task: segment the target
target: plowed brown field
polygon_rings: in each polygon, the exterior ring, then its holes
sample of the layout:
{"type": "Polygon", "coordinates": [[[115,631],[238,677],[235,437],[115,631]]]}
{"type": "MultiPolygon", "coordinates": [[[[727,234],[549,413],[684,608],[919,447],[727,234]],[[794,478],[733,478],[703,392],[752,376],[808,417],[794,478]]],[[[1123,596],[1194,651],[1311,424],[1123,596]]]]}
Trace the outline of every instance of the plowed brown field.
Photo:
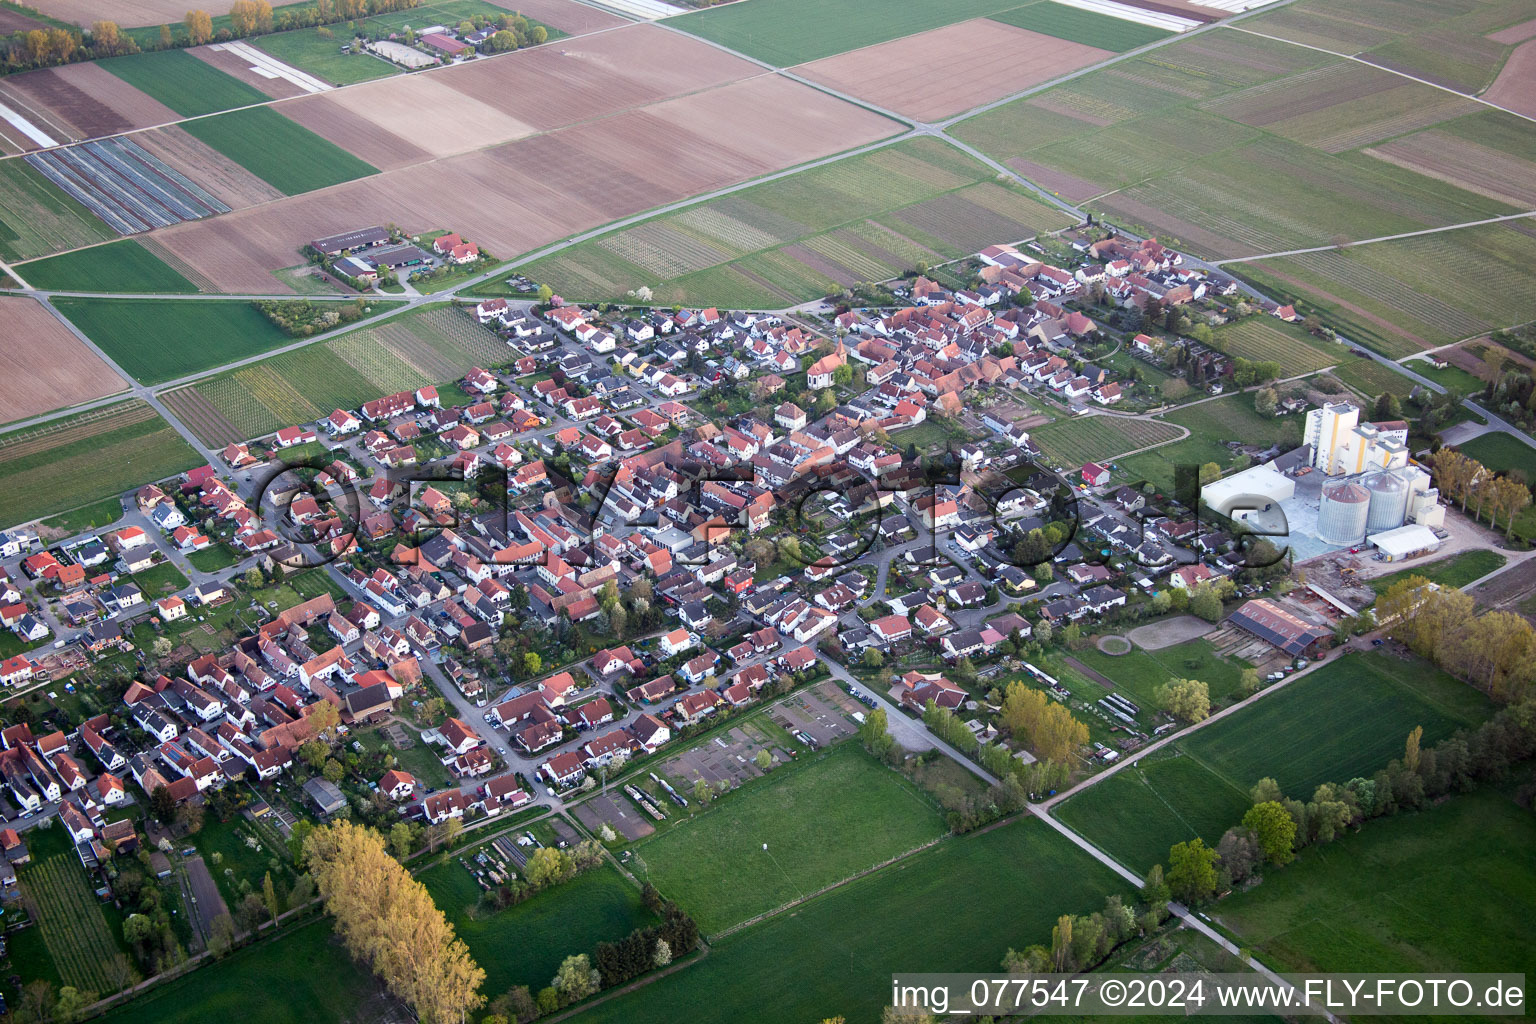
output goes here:
{"type": "Polygon", "coordinates": [[[223,48],[216,50],[209,46],[199,46],[187,50],[194,56],[217,69],[249,85],[270,97],[284,99],[304,94],[305,90],[284,78],[266,78],[255,73],[249,60],[223,48]]]}
{"type": "Polygon", "coordinates": [[[800,66],[796,72],[881,107],[924,121],[934,121],[1019,91],[1111,56],[1108,51],[981,18],[867,47],[800,66]]]}
{"type": "Polygon", "coordinates": [[[181,23],[187,12],[186,0],[113,0],[105,9],[101,0],[33,0],[28,5],[45,14],[87,28],[95,21],[106,16],[125,28],[181,23]]]}
{"type": "Polygon", "coordinates": [[[1536,38],[1518,45],[1511,54],[1492,85],[1484,94],[1484,98],[1517,113],[1536,118],[1536,38]]]}
{"type": "Polygon", "coordinates": [[[572,36],[577,36],[630,23],[625,19],[572,0],[491,0],[495,5],[517,12],[572,36]]]}
{"type": "Polygon", "coordinates": [[[60,130],[59,141],[99,137],[133,129],[174,122],[180,117],[172,110],[93,63],[81,63],[25,73],[7,78],[0,85],[6,103],[17,108],[49,132],[60,130]]]}
{"type": "Polygon", "coordinates": [[[220,199],[235,211],[283,197],[282,193],[238,164],[177,126],[170,126],[138,134],[133,138],[138,144],[176,169],[220,199]]]}
{"type": "Polygon", "coordinates": [[[766,75],[490,148],[408,167],[209,220],[180,225],[157,233],[158,240],[231,291],[270,291],[270,270],[294,264],[296,248],[309,238],[370,223],[393,222],[412,232],[447,226],[469,233],[488,250],[510,256],[625,216],[887,136],[898,128],[890,121],[788,80],[766,75]]]}
{"type": "Polygon", "coordinates": [[[118,392],[127,384],[84,344],[75,337],[63,323],[38,302],[26,297],[0,297],[0,351],[3,355],[4,374],[0,374],[0,422],[12,421],[118,392]]]}

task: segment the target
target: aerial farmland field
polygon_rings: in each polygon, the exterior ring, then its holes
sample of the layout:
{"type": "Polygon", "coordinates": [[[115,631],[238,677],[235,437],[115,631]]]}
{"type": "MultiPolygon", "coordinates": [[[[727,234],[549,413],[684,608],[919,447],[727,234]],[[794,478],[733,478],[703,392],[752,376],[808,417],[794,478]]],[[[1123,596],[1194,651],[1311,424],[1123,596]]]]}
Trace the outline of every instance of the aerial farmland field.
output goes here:
{"type": "Polygon", "coordinates": [[[1422,724],[1425,747],[1461,728],[1478,723],[1489,711],[1483,695],[1421,661],[1379,654],[1338,655],[1332,663],[1241,710],[1176,742],[1169,750],[1064,802],[1056,813],[1062,821],[1139,872],[1167,859],[1168,846],[1199,835],[1212,845],[1249,807],[1248,791],[1261,777],[1274,777],[1288,797],[1309,800],[1317,784],[1370,775],[1400,753],[1409,731],[1422,724]]]}
{"type": "Polygon", "coordinates": [[[882,280],[908,271],[919,262],[941,262],[1000,241],[1014,241],[1066,224],[1068,218],[1018,190],[995,182],[989,169],[948,145],[924,139],[899,143],[878,151],[801,172],[587,242],[531,265],[530,274],[564,294],[592,298],[615,297],[642,286],[651,288],[658,303],[698,301],[756,308],[777,308],[816,297],[841,284],[882,280]]]}
{"type": "Polygon", "coordinates": [[[8,422],[109,395],[125,389],[127,383],[40,303],[23,296],[0,296],[0,337],[19,346],[24,343],[30,359],[12,359],[0,383],[0,422],[8,422]]]}
{"type": "Polygon", "coordinates": [[[1115,52],[1122,52],[1168,38],[1172,33],[1161,29],[1075,7],[1053,2],[1027,4],[992,16],[992,20],[1016,26],[1034,32],[1115,52]]]}
{"type": "Polygon", "coordinates": [[[1097,415],[1061,419],[1033,430],[1030,436],[1045,452],[1062,465],[1072,468],[1080,467],[1088,461],[1109,461],[1134,450],[1176,439],[1181,433],[1176,426],[1154,420],[1141,420],[1112,415],[1097,415]]]}
{"type": "Polygon", "coordinates": [[[114,232],[82,205],[64,193],[22,159],[0,160],[0,258],[11,261],[35,257],[64,248],[86,245],[116,237],[114,232]]]}
{"type": "Polygon", "coordinates": [[[957,0],[939,6],[915,0],[781,0],[755,0],[750,4],[731,4],[679,16],[670,22],[673,26],[780,67],[788,67],[969,19],[996,14],[1021,6],[1020,0],[957,0]],[[813,23],[817,31],[805,31],[813,23]]]}
{"type": "Polygon", "coordinates": [[[1274,361],[1280,363],[1282,379],[1320,370],[1348,358],[1347,349],[1337,344],[1313,338],[1297,325],[1284,323],[1265,317],[1250,317],[1218,329],[1214,334],[1213,344],[1223,352],[1253,361],[1274,361]]]}
{"type": "Polygon", "coordinates": [[[766,777],[750,781],[699,816],[636,844],[634,850],[646,862],[648,879],[666,896],[688,909],[705,933],[714,933],[849,876],[944,834],[944,824],[938,812],[912,785],[849,740],[809,763],[780,767],[766,777]]]}
{"type": "Polygon", "coordinates": [[[124,369],[144,383],[158,383],[247,356],[292,340],[265,318],[252,303],[232,300],[169,303],[150,299],[111,299],[57,298],[53,303],[82,331],[105,350],[124,369]]]}
{"type": "Polygon", "coordinates": [[[12,525],[87,504],[194,467],[203,461],[177,432],[144,403],[135,401],[106,407],[4,435],[0,447],[0,523],[12,525]]]}
{"type": "Polygon", "coordinates": [[[250,86],[183,51],[173,49],[109,58],[99,62],[102,67],[185,117],[191,117],[264,102],[269,98],[250,86]]]}
{"type": "Polygon", "coordinates": [[[233,160],[284,193],[295,195],[378,173],[378,169],[324,139],[269,107],[253,107],[183,124],[187,132],[233,160]]]}
{"type": "Polygon", "coordinates": [[[710,955],[693,967],[599,1005],[575,1018],[581,1024],[669,1024],[679,1019],[803,1021],[820,1019],[834,1012],[859,1021],[878,1019],[881,1007],[889,1003],[891,964],[917,963],[933,971],[976,971],[998,963],[1008,947],[1020,948],[1048,935],[1058,912],[1087,912],[1124,886],[1119,879],[1044,823],[1025,817],[997,828],[946,840],[906,860],[815,899],[809,903],[712,944],[710,955]],[[956,885],[958,878],[987,879],[986,885],[956,885]]]}
{"type": "Polygon", "coordinates": [[[365,52],[342,54],[340,50],[341,41],[334,32],[322,37],[317,29],[307,28],[261,36],[253,45],[290,65],[335,85],[347,85],[395,74],[399,70],[393,64],[365,52]]]}
{"type": "Polygon", "coordinates": [[[52,290],[130,293],[194,293],[199,290],[193,283],[159,259],[135,239],[124,239],[104,245],[91,247],[23,264],[22,272],[30,285],[38,288],[52,290]]]}

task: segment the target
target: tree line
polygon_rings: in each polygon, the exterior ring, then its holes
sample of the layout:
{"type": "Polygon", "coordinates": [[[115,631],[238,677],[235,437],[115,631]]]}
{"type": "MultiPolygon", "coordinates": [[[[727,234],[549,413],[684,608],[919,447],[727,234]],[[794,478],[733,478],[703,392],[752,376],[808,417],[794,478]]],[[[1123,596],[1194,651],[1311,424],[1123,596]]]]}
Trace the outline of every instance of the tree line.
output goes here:
{"type": "Polygon", "coordinates": [[[1433,455],[1433,476],[1435,484],[1447,499],[1459,503],[1462,513],[1466,512],[1470,503],[1477,519],[1482,520],[1485,509],[1488,514],[1487,522],[1492,526],[1502,519],[1506,526],[1506,539],[1512,539],[1517,517],[1533,503],[1529,486],[1509,474],[1496,474],[1475,459],[1453,449],[1442,449],[1433,455]]]}
{"type": "Polygon", "coordinates": [[[1536,631],[1522,615],[1503,611],[1476,612],[1474,598],[1455,588],[1436,586],[1423,576],[1413,575],[1392,585],[1375,603],[1376,620],[1419,656],[1468,681],[1501,702],[1518,702],[1532,695],[1531,683],[1536,677],[1536,631]]]}
{"type": "Polygon", "coordinates": [[[384,838],[372,829],[341,821],[313,830],[304,842],[304,856],[319,893],[348,952],[379,976],[391,993],[410,1005],[424,1024],[449,1024],[462,1021],[485,1002],[478,989],[486,976],[427,891],[386,849],[384,838]]]}
{"type": "Polygon", "coordinates": [[[54,26],[14,32],[4,43],[3,73],[7,73],[149,51],[179,48],[335,23],[415,8],[421,0],[317,0],[312,7],[287,7],[274,12],[269,0],[236,0],[229,12],[230,27],[214,28],[213,17],[205,10],[188,10],[177,31],[170,25],[160,25],[156,38],[128,33],[112,20],[95,21],[87,32],[71,26],[54,26]]]}
{"type": "Polygon", "coordinates": [[[1473,730],[1461,730],[1429,748],[1422,747],[1423,727],[1412,729],[1405,741],[1403,755],[1369,777],[1356,777],[1343,784],[1319,784],[1308,802],[1287,796],[1274,778],[1262,778],[1250,791],[1252,804],[1238,824],[1229,828],[1213,849],[1198,837],[1170,847],[1166,880],[1173,897],[1193,907],[1209,900],[1218,893],[1257,878],[1264,866],[1282,867],[1294,859],[1296,852],[1310,845],[1327,843],[1371,819],[1419,809],[1444,796],[1473,790],[1479,782],[1504,777],[1512,766],[1536,755],[1536,699],[1528,698],[1504,708],[1473,730]]]}

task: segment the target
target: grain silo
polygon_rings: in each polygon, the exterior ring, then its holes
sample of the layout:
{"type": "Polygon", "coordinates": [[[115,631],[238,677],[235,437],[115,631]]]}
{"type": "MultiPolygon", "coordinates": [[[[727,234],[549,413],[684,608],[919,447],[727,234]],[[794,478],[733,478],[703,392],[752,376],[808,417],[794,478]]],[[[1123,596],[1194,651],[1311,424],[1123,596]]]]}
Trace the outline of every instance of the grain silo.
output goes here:
{"type": "Polygon", "coordinates": [[[1388,470],[1378,470],[1365,475],[1360,482],[1369,494],[1368,516],[1366,526],[1367,532],[1372,534],[1394,529],[1404,524],[1409,494],[1409,483],[1400,473],[1388,470]]]}
{"type": "Polygon", "coordinates": [[[1321,540],[1334,545],[1351,545],[1361,542],[1365,535],[1371,500],[1371,494],[1357,482],[1345,480],[1331,483],[1323,488],[1318,520],[1318,532],[1321,540]]]}

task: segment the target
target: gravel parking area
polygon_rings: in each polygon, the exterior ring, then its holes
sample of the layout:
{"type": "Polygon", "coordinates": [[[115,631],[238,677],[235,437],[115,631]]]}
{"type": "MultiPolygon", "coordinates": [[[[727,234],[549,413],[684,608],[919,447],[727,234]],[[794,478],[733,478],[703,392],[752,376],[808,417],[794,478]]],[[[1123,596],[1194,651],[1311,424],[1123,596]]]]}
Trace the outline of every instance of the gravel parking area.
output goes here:
{"type": "Polygon", "coordinates": [[[1216,627],[1194,616],[1183,615],[1138,627],[1128,632],[1129,639],[1144,649],[1155,650],[1180,644],[1206,635],[1216,627]]]}

